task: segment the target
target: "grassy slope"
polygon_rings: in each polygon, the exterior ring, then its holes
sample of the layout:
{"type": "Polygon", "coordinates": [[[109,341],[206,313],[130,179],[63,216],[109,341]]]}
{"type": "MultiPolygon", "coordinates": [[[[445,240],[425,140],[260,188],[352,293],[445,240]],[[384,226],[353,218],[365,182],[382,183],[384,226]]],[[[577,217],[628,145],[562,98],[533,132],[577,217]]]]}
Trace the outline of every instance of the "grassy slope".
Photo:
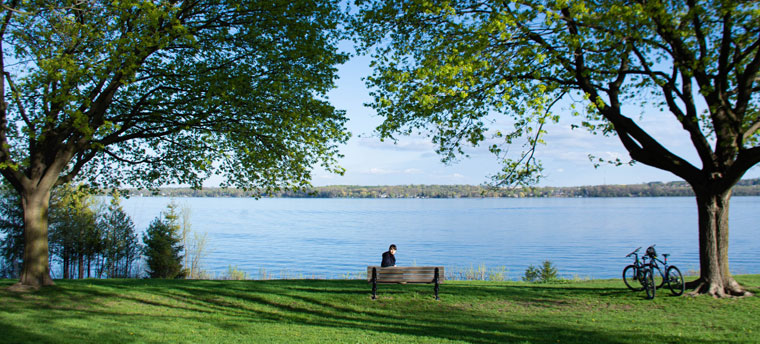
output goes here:
{"type": "MultiPolygon", "coordinates": [[[[0,279],[0,343],[158,343],[341,342],[364,343],[368,342],[577,343],[757,343],[760,339],[760,297],[736,299],[714,299],[707,297],[672,297],[664,288],[653,301],[644,300],[644,292],[628,292],[620,280],[577,282],[561,284],[529,284],[517,282],[448,282],[441,286],[441,302],[433,300],[432,285],[380,285],[376,302],[370,299],[370,288],[366,282],[354,280],[195,281],[173,280],[104,280],[58,281],[56,286],[33,293],[19,294],[5,291],[14,281],[0,279]]],[[[736,278],[760,295],[760,274],[736,278]]]]}

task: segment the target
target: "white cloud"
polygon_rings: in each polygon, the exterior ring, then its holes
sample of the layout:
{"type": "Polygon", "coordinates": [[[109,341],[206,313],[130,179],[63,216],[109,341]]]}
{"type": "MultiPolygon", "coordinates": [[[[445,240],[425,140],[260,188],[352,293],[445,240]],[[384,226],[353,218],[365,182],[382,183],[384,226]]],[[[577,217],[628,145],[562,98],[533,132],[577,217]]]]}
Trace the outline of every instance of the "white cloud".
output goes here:
{"type": "Polygon", "coordinates": [[[423,174],[424,172],[423,170],[415,168],[408,168],[403,171],[404,174],[423,174]]]}
{"type": "Polygon", "coordinates": [[[393,170],[378,168],[371,168],[368,170],[364,171],[365,174],[376,175],[382,175],[395,174],[399,172],[397,170],[393,170]]]}

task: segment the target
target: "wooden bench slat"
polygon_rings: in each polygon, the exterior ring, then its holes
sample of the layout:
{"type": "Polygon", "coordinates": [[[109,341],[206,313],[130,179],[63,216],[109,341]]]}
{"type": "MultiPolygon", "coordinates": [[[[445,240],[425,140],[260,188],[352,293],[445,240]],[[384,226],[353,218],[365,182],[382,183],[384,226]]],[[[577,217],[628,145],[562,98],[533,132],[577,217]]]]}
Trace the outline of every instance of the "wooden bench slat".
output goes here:
{"type": "Polygon", "coordinates": [[[373,268],[376,269],[377,275],[378,283],[396,283],[400,282],[415,283],[434,283],[435,273],[436,268],[438,269],[438,278],[439,284],[445,280],[444,276],[445,276],[443,267],[388,267],[389,268],[374,267],[370,266],[367,270],[368,277],[368,281],[371,281],[373,268]]]}
{"type": "Polygon", "coordinates": [[[383,267],[370,266],[366,269],[371,272],[374,267],[379,272],[401,271],[412,272],[434,272],[436,268],[440,271],[443,270],[443,267],[388,267],[383,268],[383,267]]]}
{"type": "MultiPolygon", "coordinates": [[[[383,279],[404,278],[421,278],[428,277],[432,280],[434,278],[434,274],[378,274],[378,279],[383,279]]],[[[439,280],[441,279],[439,275],[439,280]]]]}
{"type": "Polygon", "coordinates": [[[434,271],[437,267],[440,271],[444,267],[438,267],[434,266],[428,267],[388,267],[372,266],[368,266],[368,270],[371,271],[373,267],[374,268],[385,271],[399,270],[408,271],[434,271]]]}

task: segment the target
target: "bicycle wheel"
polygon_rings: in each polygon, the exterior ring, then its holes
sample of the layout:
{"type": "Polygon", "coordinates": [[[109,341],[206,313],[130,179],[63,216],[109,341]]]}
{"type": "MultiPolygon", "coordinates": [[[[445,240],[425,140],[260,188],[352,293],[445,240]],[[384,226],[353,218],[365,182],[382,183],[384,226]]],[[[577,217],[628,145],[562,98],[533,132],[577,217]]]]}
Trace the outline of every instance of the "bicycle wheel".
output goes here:
{"type": "Polygon", "coordinates": [[[678,296],[682,295],[685,289],[685,282],[681,273],[679,269],[674,266],[670,266],[667,270],[668,284],[669,288],[674,295],[678,296]]]}
{"type": "Polygon", "coordinates": [[[652,269],[652,273],[654,281],[655,284],[657,288],[662,288],[667,280],[666,277],[666,271],[664,271],[658,266],[653,266],[652,269]]]}
{"type": "Polygon", "coordinates": [[[629,265],[624,268],[623,273],[623,280],[626,286],[631,290],[636,291],[640,291],[644,289],[642,287],[638,277],[639,269],[634,265],[629,265]]]}
{"type": "Polygon", "coordinates": [[[651,269],[647,269],[644,273],[642,284],[643,284],[647,295],[647,299],[654,299],[656,290],[656,287],[655,282],[653,278],[653,272],[651,269]]]}

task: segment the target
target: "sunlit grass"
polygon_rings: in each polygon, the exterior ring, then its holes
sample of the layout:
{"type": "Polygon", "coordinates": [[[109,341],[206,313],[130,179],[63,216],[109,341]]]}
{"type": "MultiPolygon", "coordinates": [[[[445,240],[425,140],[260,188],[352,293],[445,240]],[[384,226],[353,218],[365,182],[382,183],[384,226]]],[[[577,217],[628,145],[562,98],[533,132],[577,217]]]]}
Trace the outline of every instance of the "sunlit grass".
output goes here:
{"type": "MultiPolygon", "coordinates": [[[[56,281],[56,286],[25,294],[11,293],[5,288],[16,281],[0,279],[0,343],[254,343],[305,342],[381,343],[454,342],[488,343],[756,343],[760,335],[760,298],[714,299],[710,297],[672,297],[664,288],[654,300],[645,300],[643,292],[629,292],[620,280],[565,281],[561,283],[532,284],[523,282],[447,281],[440,289],[441,301],[434,301],[432,285],[379,285],[377,301],[370,300],[370,286],[363,280],[270,280],[266,281],[142,280],[98,280],[56,281]]],[[[744,275],[736,278],[756,293],[760,293],[760,275],[744,275]]]]}

